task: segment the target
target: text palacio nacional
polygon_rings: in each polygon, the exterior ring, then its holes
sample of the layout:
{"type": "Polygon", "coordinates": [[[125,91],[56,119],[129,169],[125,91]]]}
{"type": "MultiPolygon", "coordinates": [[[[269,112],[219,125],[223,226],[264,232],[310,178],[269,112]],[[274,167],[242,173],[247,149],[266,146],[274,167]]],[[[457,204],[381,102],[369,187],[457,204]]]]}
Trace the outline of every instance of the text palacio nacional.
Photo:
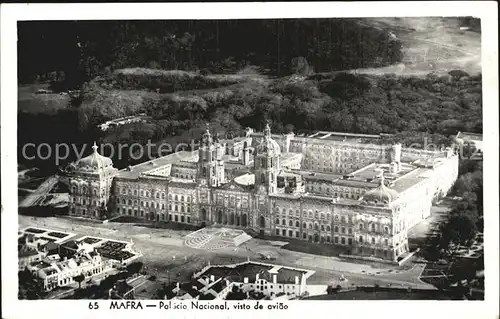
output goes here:
{"type": "Polygon", "coordinates": [[[253,230],[258,233],[332,244],[345,247],[348,254],[377,257],[392,260],[408,251],[407,231],[429,215],[433,198],[447,193],[457,178],[458,170],[458,157],[451,149],[433,151],[404,148],[399,145],[377,145],[368,142],[381,136],[326,132],[320,132],[308,137],[300,137],[293,134],[272,135],[268,124],[261,134],[247,128],[245,136],[221,141],[208,130],[202,135],[198,151],[181,151],[118,171],[110,159],[99,154],[95,145],[93,153],[74,164],[70,179],[70,198],[69,209],[71,215],[99,218],[101,207],[109,207],[108,215],[127,215],[141,218],[199,225],[223,225],[253,230]]]}

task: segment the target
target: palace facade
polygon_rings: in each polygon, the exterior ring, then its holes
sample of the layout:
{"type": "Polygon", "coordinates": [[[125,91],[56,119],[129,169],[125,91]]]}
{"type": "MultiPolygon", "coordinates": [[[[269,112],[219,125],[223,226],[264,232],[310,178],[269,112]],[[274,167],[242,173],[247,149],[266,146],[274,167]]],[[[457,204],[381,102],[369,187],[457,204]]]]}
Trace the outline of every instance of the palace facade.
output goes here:
{"type": "Polygon", "coordinates": [[[74,164],[70,179],[70,196],[69,211],[71,215],[102,218],[105,208],[107,217],[119,215],[131,216],[163,222],[173,222],[197,225],[222,225],[252,230],[257,233],[331,244],[344,247],[347,254],[380,258],[394,261],[408,252],[407,231],[429,215],[433,199],[447,193],[458,176],[458,157],[451,148],[441,151],[432,151],[404,148],[400,145],[378,145],[369,141],[381,136],[327,132],[321,132],[308,137],[297,137],[293,134],[273,135],[268,125],[263,133],[256,133],[248,128],[244,136],[224,141],[212,135],[208,128],[201,138],[199,149],[195,151],[181,151],[118,171],[114,168],[110,159],[98,154],[96,145],[92,154],[74,164]]]}

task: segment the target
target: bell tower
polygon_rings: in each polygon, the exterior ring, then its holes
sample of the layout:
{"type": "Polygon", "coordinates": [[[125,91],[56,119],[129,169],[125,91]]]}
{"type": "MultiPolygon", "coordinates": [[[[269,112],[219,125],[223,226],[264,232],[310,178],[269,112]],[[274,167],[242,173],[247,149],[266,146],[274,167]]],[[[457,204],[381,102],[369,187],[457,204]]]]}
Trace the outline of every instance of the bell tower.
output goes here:
{"type": "Polygon", "coordinates": [[[280,171],[280,148],[277,142],[272,139],[269,123],[267,123],[264,131],[264,135],[263,139],[257,147],[257,153],[254,160],[255,180],[256,189],[260,191],[266,190],[265,191],[270,194],[277,192],[277,177],[280,171]]]}
{"type": "Polygon", "coordinates": [[[198,172],[198,177],[200,181],[202,180],[208,185],[214,187],[220,186],[224,181],[224,163],[222,160],[221,146],[218,140],[213,138],[209,128],[209,124],[207,122],[206,130],[202,136],[199,149],[198,172]]]}

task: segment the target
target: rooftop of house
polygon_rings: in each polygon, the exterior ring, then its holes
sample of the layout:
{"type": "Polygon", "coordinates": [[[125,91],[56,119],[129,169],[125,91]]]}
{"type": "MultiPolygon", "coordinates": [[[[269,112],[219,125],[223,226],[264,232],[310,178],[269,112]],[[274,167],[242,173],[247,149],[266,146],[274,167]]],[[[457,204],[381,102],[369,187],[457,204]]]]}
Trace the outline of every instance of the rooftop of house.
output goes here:
{"type": "Polygon", "coordinates": [[[322,139],[330,139],[334,140],[338,138],[343,140],[344,139],[380,139],[382,135],[362,134],[352,133],[338,132],[324,131],[320,131],[318,132],[313,134],[308,137],[312,137],[322,139]]]}
{"type": "Polygon", "coordinates": [[[343,175],[331,173],[317,172],[308,171],[300,169],[301,170],[291,170],[291,172],[301,175],[305,180],[322,180],[331,182],[337,180],[343,176],[343,175]]]}
{"type": "Polygon", "coordinates": [[[18,248],[18,258],[25,258],[38,255],[39,254],[41,253],[34,249],[25,249],[21,248],[20,251],[18,248]]]}
{"type": "MultiPolygon", "coordinates": [[[[298,270],[287,267],[275,265],[266,265],[258,263],[246,262],[233,267],[223,266],[213,266],[206,270],[202,275],[220,277],[229,279],[230,281],[243,282],[244,278],[248,278],[248,282],[255,282],[257,274],[259,275],[259,279],[264,279],[271,282],[273,279],[273,274],[277,274],[277,283],[295,283],[295,276],[300,278],[307,273],[302,270],[298,270]]],[[[221,280],[222,290],[225,286],[225,280],[221,280]]]]}
{"type": "Polygon", "coordinates": [[[465,139],[473,141],[482,141],[483,137],[483,135],[482,134],[466,132],[458,132],[457,137],[457,138],[461,139],[465,139]]]}
{"type": "Polygon", "coordinates": [[[137,179],[141,174],[146,173],[153,170],[158,168],[164,166],[178,162],[183,161],[191,162],[197,160],[198,156],[198,151],[180,151],[175,153],[174,153],[161,157],[127,168],[119,171],[116,176],[129,179],[137,179]]]}
{"type": "Polygon", "coordinates": [[[249,281],[255,281],[255,277],[257,273],[266,272],[274,267],[270,266],[252,263],[245,263],[236,266],[236,267],[217,266],[213,266],[206,270],[202,275],[210,276],[212,275],[218,278],[227,278],[232,281],[242,282],[245,277],[249,279],[249,281]]]}

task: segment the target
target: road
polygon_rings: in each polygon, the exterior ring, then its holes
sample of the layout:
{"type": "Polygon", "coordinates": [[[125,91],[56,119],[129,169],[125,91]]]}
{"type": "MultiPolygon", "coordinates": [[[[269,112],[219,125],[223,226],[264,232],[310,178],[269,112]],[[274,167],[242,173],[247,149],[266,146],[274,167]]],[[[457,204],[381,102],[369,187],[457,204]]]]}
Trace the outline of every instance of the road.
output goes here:
{"type": "Polygon", "coordinates": [[[327,284],[338,279],[343,275],[348,279],[350,284],[403,286],[407,287],[432,289],[433,287],[420,281],[419,277],[424,265],[415,265],[412,269],[403,270],[398,267],[386,266],[376,267],[358,262],[352,263],[333,257],[319,256],[283,249],[271,242],[259,239],[251,239],[236,249],[232,248],[209,251],[196,249],[185,246],[181,234],[188,234],[177,231],[162,229],[147,228],[130,224],[111,223],[103,224],[94,224],[95,227],[89,226],[88,222],[73,219],[54,217],[40,218],[36,221],[26,216],[19,216],[20,227],[37,226],[41,221],[46,228],[62,231],[67,231],[81,235],[97,236],[128,241],[132,239],[137,250],[143,254],[142,259],[152,274],[156,275],[159,280],[166,280],[168,272],[174,279],[186,279],[195,271],[201,269],[209,260],[212,264],[221,263],[229,263],[249,259],[259,261],[259,252],[265,251],[271,253],[277,259],[268,262],[282,265],[314,270],[317,272],[307,280],[309,284],[327,284]]]}
{"type": "Polygon", "coordinates": [[[46,195],[50,192],[52,188],[56,185],[58,181],[58,177],[56,176],[51,176],[45,181],[35,190],[29,194],[28,194],[26,198],[21,201],[21,203],[19,203],[19,207],[30,207],[36,204],[46,195]]]}

